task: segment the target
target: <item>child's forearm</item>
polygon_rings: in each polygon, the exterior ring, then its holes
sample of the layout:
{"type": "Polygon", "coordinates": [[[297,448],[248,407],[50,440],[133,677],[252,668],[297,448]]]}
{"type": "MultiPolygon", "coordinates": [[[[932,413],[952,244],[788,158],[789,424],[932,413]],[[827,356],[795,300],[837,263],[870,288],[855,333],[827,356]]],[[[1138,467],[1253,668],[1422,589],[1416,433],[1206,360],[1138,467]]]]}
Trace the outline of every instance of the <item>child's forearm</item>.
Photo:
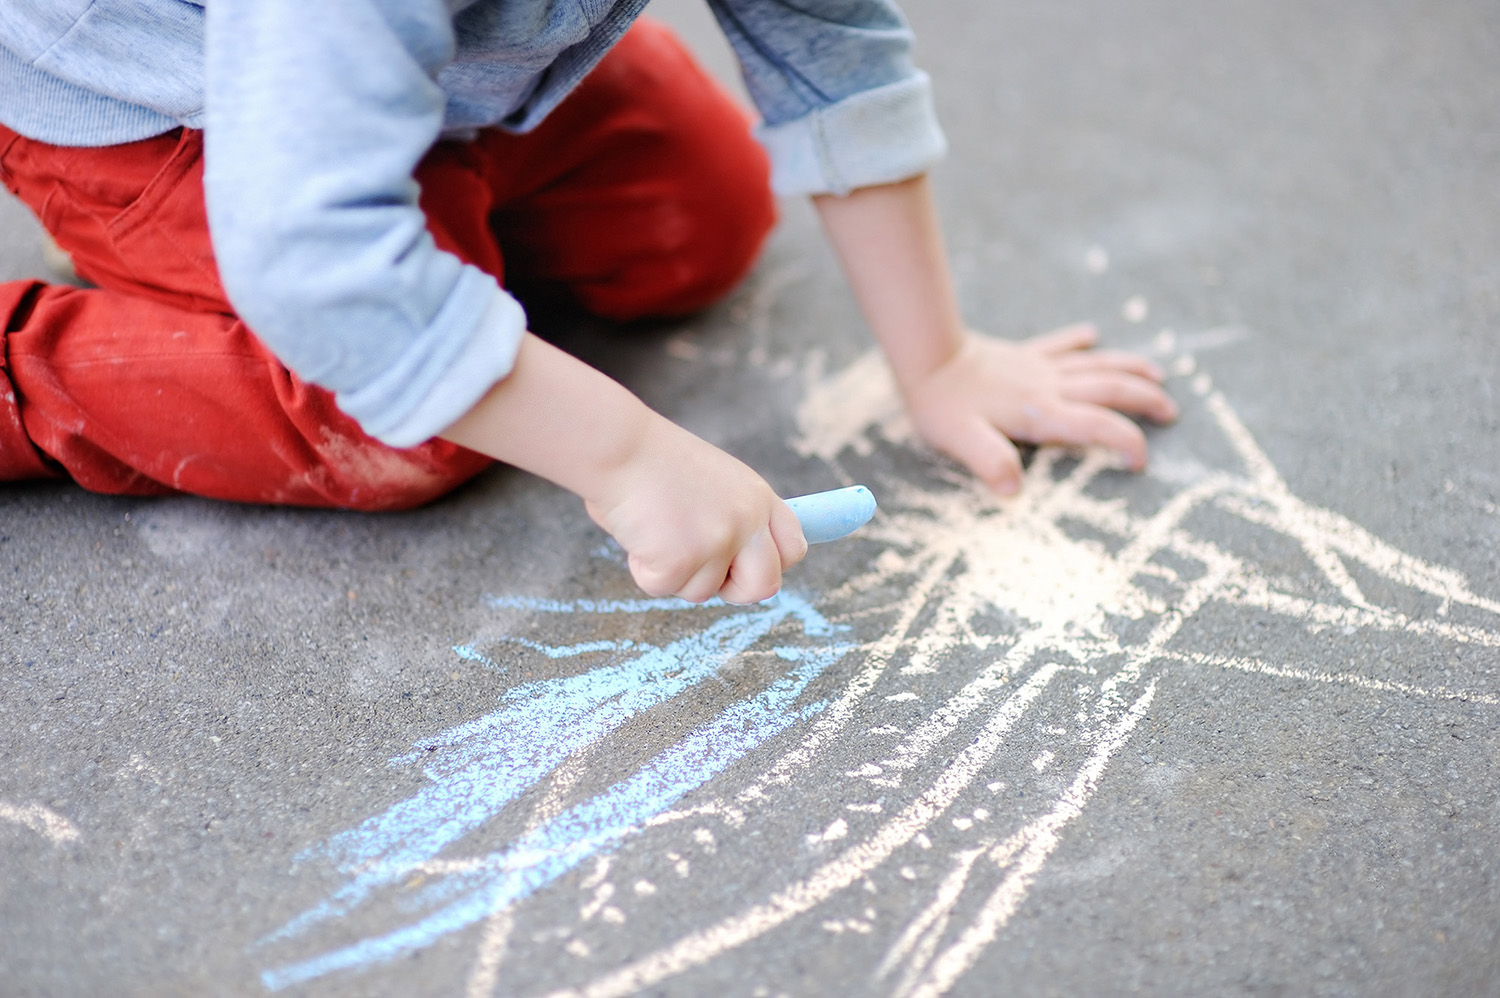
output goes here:
{"type": "Polygon", "coordinates": [[[524,337],[511,374],[494,386],[474,407],[441,435],[446,439],[535,474],[587,499],[595,498],[605,486],[606,477],[636,455],[654,421],[667,422],[617,382],[528,332],[524,337]]]}
{"type": "Polygon", "coordinates": [[[885,353],[903,393],[954,357],[961,350],[965,335],[928,180],[924,175],[898,183],[860,189],[844,197],[828,195],[813,198],[819,215],[865,317],[885,353]]]}

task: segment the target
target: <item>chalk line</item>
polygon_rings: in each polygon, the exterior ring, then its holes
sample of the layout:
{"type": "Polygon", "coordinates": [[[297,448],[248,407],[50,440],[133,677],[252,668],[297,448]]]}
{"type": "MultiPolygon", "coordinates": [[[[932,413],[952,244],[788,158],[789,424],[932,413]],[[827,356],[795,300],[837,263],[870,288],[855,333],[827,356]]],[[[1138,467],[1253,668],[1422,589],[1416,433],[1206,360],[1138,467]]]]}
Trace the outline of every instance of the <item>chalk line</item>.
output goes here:
{"type": "Polygon", "coordinates": [[[499,973],[514,925],[514,915],[511,906],[502,906],[493,912],[485,924],[475,961],[465,987],[465,998],[488,998],[495,994],[499,981],[499,973]]]}
{"type": "Polygon", "coordinates": [[[1100,742],[1051,811],[1025,827],[990,851],[998,865],[1011,865],[1009,872],[959,938],[927,965],[909,987],[896,990],[902,998],[936,998],[949,990],[1006,925],[1028,893],[1030,887],[1061,840],[1061,831],[1079,815],[1097,790],[1107,764],[1128,739],[1154,699],[1155,683],[1153,679],[1125,716],[1100,742]]]}
{"type": "Polygon", "coordinates": [[[1002,703],[975,741],[967,745],[927,791],[879,830],[809,876],[777,892],[764,903],[701,930],[578,989],[564,989],[552,992],[549,998],[613,998],[628,995],[698,965],[767,932],[808,911],[875,868],[946,810],[999,748],[1007,731],[1047,686],[1060,669],[1055,665],[1042,666],[1002,703]]]}
{"type": "Polygon", "coordinates": [[[55,846],[78,841],[82,838],[75,825],[66,818],[39,804],[15,805],[0,801],[0,820],[16,824],[45,837],[55,846]]]}
{"type": "Polygon", "coordinates": [[[1223,656],[1197,652],[1182,652],[1164,656],[1182,663],[1233,670],[1262,675],[1330,685],[1343,685],[1385,693],[1398,693],[1403,695],[1438,700],[1455,700],[1492,706],[1500,705],[1500,695],[1469,690],[1456,690],[1445,687],[1425,687],[1393,680],[1382,680],[1355,673],[1343,672],[1331,672],[1274,664],[1252,658],[1223,656]]]}

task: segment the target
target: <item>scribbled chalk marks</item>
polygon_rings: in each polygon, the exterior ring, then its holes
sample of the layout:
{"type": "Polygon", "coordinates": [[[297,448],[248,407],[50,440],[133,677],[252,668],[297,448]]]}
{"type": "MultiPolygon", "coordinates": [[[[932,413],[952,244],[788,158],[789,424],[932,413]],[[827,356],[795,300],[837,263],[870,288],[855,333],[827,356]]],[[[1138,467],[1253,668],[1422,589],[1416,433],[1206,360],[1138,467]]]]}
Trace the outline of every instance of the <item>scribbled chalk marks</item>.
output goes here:
{"type": "MultiPolygon", "coordinates": [[[[836,629],[799,596],[784,594],[768,605],[711,616],[703,628],[663,647],[606,641],[536,648],[553,659],[628,649],[629,658],[572,676],[526,684],[507,691],[497,711],[415,745],[412,753],[392,760],[394,766],[421,764],[430,783],[420,792],[302,857],[327,861],[349,874],[348,882],[327,899],[266,938],[265,945],[306,937],[317,927],[397,890],[418,873],[430,884],[401,905],[421,915],[376,937],[265,971],[263,982],[273,990],[342,969],[371,967],[423,948],[442,936],[480,922],[640,830],[643,824],[783,729],[816,713],[822,705],[800,699],[808,684],[849,649],[834,637],[836,629]],[[757,694],[738,701],[602,793],[549,815],[501,849],[455,860],[438,858],[531,789],[564,770],[569,757],[612,735],[629,721],[715,677],[721,667],[790,622],[800,637],[820,639],[817,644],[777,644],[770,650],[788,669],[757,694]]],[[[533,612],[577,615],[658,612],[706,613],[677,601],[570,603],[536,600],[521,604],[533,612]]],[[[467,646],[459,654],[472,659],[480,654],[467,646]]]]}
{"type": "MultiPolygon", "coordinates": [[[[932,675],[953,667],[958,651],[993,647],[998,655],[916,724],[873,729],[898,737],[887,753],[848,771],[877,791],[908,791],[913,803],[870,831],[850,832],[844,853],[760,903],[580,986],[553,993],[595,997],[629,994],[713,960],[828,902],[887,865],[931,847],[938,815],[970,810],[951,826],[972,836],[951,853],[951,868],[931,880],[930,902],[890,933],[872,988],[900,995],[936,995],[948,990],[996,939],[1152,701],[1155,671],[1173,665],[1220,668],[1495,705],[1498,698],[1483,691],[1422,688],[1412,683],[1252,658],[1232,659],[1182,647],[1188,626],[1209,605],[1277,613],[1312,635],[1331,626],[1423,635],[1489,647],[1500,645],[1500,604],[1474,593],[1457,573],[1411,559],[1345,519],[1296,499],[1191,355],[1180,355],[1174,363],[1232,448],[1238,467],[1174,469],[1155,508],[1137,513],[1124,498],[1103,498],[1091,491],[1106,465],[1046,450],[1037,455],[1021,498],[999,503],[965,489],[923,489],[882,482],[888,514],[875,529],[888,548],[871,571],[842,588],[835,601],[893,588],[905,594],[886,608],[894,624],[864,652],[876,667],[900,657],[902,675],[932,675]],[[1228,542],[1190,524],[1206,510],[1272,530],[1293,543],[1311,570],[1295,581],[1262,566],[1228,542]],[[1001,804],[968,810],[982,776],[1009,775],[984,784],[992,797],[1015,787],[1036,786],[1054,768],[1071,773],[1040,815],[991,832],[1001,804]],[[1055,745],[1030,759],[1034,777],[999,752],[1021,712],[1045,710],[1055,745]],[[1438,600],[1434,615],[1420,619],[1380,605],[1356,584],[1351,566],[1438,600]],[[977,735],[954,757],[943,754],[967,719],[983,716],[977,735]],[[1012,632],[985,625],[986,613],[998,608],[1021,619],[1012,632]],[[1072,677],[1073,697],[1056,695],[1063,676],[1072,677]],[[1475,611],[1473,623],[1452,619],[1457,607],[1475,611]]],[[[803,408],[802,450],[835,464],[909,434],[872,354],[812,392],[803,408]]],[[[776,779],[734,798],[741,806],[755,802],[776,779]]],[[[904,880],[922,879],[912,863],[893,872],[904,880]]],[[[875,684],[863,675],[849,687],[852,695],[875,684]]],[[[841,715],[830,708],[815,726],[830,726],[841,715]]],[[[1223,333],[1204,342],[1233,342],[1223,333]]]]}
{"type": "MultiPolygon", "coordinates": [[[[1394,666],[1327,654],[1329,642],[1357,637],[1431,647],[1500,648],[1500,600],[1475,592],[1461,573],[1408,556],[1345,518],[1297,499],[1190,351],[1235,342],[1241,332],[1217,330],[1160,344],[1202,418],[1219,431],[1215,458],[1167,461],[1124,486],[1101,459],[1042,449],[1031,462],[1023,495],[1003,502],[940,476],[878,481],[884,514],[864,532],[868,566],[817,604],[790,594],[760,608],[690,607],[668,600],[576,601],[498,595],[492,608],[540,630],[461,645],[458,656],[486,668],[500,644],[546,662],[552,678],[511,687],[492,713],[420,742],[392,765],[421,767],[428,783],[416,795],[305,853],[304,862],[339,870],[343,886],[262,942],[270,988],[371,968],[471,926],[477,946],[466,994],[633,995],[773,937],[779,946],[847,946],[872,971],[860,990],[904,996],[944,994],[996,941],[1152,705],[1161,676],[1173,669],[1223,670],[1392,695],[1462,700],[1479,710],[1500,707],[1494,691],[1425,684],[1394,666]],[[1276,625],[1283,640],[1226,654],[1208,620],[1276,625]],[[685,734],[649,735],[639,720],[706,700],[719,704],[685,734]],[[334,923],[354,911],[390,926],[353,944],[332,945],[334,923]],[[600,781],[602,753],[635,740],[652,750],[616,777],[600,781]],[[574,891],[573,922],[536,924],[531,914],[574,891]],[[689,896],[699,924],[681,928],[679,898],[689,896]],[[622,628],[621,621],[649,619],[654,630],[622,628]],[[732,672],[737,693],[717,702],[732,672]],[[762,666],[746,686],[746,662],[762,666]]],[[[812,386],[800,413],[799,449],[835,468],[864,461],[854,478],[869,478],[882,450],[906,447],[910,432],[874,354],[812,386]]]]}

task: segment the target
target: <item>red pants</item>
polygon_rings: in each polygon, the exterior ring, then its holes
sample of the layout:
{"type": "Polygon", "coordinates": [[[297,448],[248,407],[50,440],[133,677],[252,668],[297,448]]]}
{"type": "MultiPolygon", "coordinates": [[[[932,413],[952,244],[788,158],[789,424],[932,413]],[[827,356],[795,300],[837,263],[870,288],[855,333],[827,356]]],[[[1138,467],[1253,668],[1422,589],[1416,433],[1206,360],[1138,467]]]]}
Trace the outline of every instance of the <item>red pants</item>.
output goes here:
{"type": "MultiPolygon", "coordinates": [[[[481,471],[489,459],[441,440],[398,451],[369,437],[335,406],[332,395],[291,375],[235,316],[218,281],[203,205],[201,133],[185,130],[112,148],[64,148],[31,141],[0,126],[0,178],[36,214],[94,289],[80,289],[31,281],[0,283],[0,481],[65,474],[92,491],[141,495],[183,493],[248,502],[377,509],[409,508],[442,494],[481,471]]],[[[504,260],[514,276],[563,286],[590,311],[614,319],[685,314],[715,301],[743,277],[775,219],[766,161],[740,108],[704,74],[667,28],[641,21],[540,128],[522,137],[488,130],[472,143],[440,142],[417,169],[423,211],[438,245],[500,278],[504,260]]]]}

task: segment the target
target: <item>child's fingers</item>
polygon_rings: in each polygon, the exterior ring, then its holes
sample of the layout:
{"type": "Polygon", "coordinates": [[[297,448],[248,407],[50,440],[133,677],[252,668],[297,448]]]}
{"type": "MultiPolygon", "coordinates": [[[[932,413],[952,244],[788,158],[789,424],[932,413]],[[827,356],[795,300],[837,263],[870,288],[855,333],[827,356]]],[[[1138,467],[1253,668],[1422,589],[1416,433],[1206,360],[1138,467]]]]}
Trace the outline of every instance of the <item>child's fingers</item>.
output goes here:
{"type": "Polygon", "coordinates": [[[697,545],[681,542],[644,553],[632,552],[627,561],[632,576],[643,591],[653,597],[675,595],[691,602],[702,602],[712,597],[723,584],[733,552],[717,553],[720,545],[697,545]]]}
{"type": "Polygon", "coordinates": [[[666,562],[649,560],[633,552],[627,559],[628,567],[637,585],[649,596],[662,597],[678,593],[687,580],[691,578],[694,568],[683,561],[666,562]]]}
{"type": "Polygon", "coordinates": [[[800,523],[792,509],[783,501],[774,504],[770,521],[770,535],[779,554],[781,571],[785,572],[802,560],[808,550],[808,544],[800,523]]]}
{"type": "Polygon", "coordinates": [[[1053,421],[1049,428],[1048,440],[1039,442],[1054,443],[1082,447],[1097,446],[1112,450],[1132,470],[1141,470],[1146,466],[1147,450],[1145,437],[1140,427],[1124,416],[1107,408],[1085,403],[1065,404],[1055,412],[1053,421]]]}
{"type": "Polygon", "coordinates": [[[1144,356],[1126,351],[1106,350],[1088,350],[1057,357],[1056,362],[1059,370],[1069,373],[1102,370],[1111,370],[1129,374],[1156,382],[1162,382],[1166,376],[1161,367],[1144,356]]]}
{"type": "Polygon", "coordinates": [[[741,604],[754,603],[771,597],[780,589],[782,573],[781,557],[768,525],[756,532],[730,565],[727,578],[717,592],[725,602],[741,604]]]}
{"type": "Polygon", "coordinates": [[[1178,414],[1178,406],[1158,384],[1134,375],[1108,370],[1072,373],[1065,382],[1065,394],[1070,400],[1101,406],[1163,423],[1172,422],[1178,414]]]}
{"type": "Polygon", "coordinates": [[[716,557],[705,563],[682,584],[671,593],[691,603],[702,603],[719,593],[726,583],[731,563],[716,557]]]}
{"type": "Polygon", "coordinates": [[[962,430],[937,443],[947,452],[966,466],[991,489],[1003,495],[1012,495],[1021,489],[1022,467],[1019,454],[1014,445],[1002,432],[982,419],[976,418],[962,430]]]}
{"type": "Polygon", "coordinates": [[[1025,341],[1027,345],[1052,356],[1091,348],[1098,340],[1098,330],[1092,323],[1084,322],[1070,325],[1031,337],[1025,341]]]}

